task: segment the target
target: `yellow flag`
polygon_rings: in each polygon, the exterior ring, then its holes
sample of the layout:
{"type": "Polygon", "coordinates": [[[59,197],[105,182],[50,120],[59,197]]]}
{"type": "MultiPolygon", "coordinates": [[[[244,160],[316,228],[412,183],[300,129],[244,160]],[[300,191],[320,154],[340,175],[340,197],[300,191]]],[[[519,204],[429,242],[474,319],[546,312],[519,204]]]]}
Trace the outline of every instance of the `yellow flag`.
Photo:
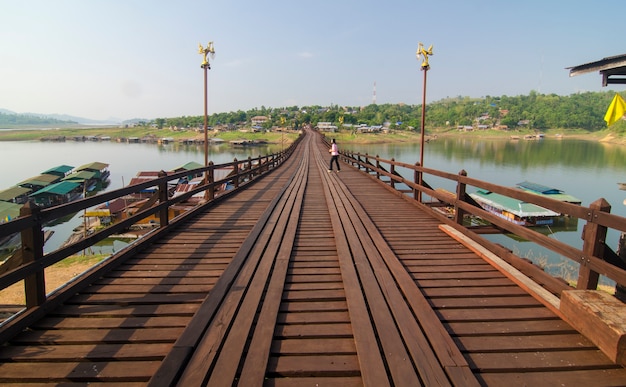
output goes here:
{"type": "Polygon", "coordinates": [[[611,103],[605,115],[604,119],[607,123],[607,127],[611,125],[623,117],[626,112],[626,102],[617,92],[611,103]]]}

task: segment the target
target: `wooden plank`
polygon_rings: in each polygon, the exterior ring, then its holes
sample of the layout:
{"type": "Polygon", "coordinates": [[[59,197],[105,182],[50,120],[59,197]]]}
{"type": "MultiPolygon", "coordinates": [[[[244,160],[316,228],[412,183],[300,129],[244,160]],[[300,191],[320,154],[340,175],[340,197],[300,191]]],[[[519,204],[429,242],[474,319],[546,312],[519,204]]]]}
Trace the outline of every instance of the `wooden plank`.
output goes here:
{"type": "Polygon", "coordinates": [[[554,334],[550,335],[546,334],[526,334],[524,335],[488,336],[472,336],[458,337],[456,340],[461,348],[466,351],[477,352],[502,352],[506,350],[527,351],[552,350],[567,350],[571,348],[586,349],[594,349],[594,344],[590,341],[582,336],[577,334],[554,334]]]}
{"type": "Polygon", "coordinates": [[[53,343],[66,344],[99,343],[147,343],[174,342],[179,335],[183,332],[184,327],[167,327],[163,328],[141,329],[106,330],[102,329],[90,329],[31,331],[26,332],[10,342],[15,345],[48,345],[53,343]]]}
{"type": "Polygon", "coordinates": [[[586,290],[571,290],[562,292],[561,311],[573,327],[589,338],[614,362],[626,366],[626,306],[623,302],[608,294],[600,291],[586,290]]]}
{"type": "Polygon", "coordinates": [[[145,383],[156,370],[161,362],[157,361],[138,361],[129,363],[115,362],[38,362],[35,368],[32,362],[18,363],[0,363],[0,383],[10,383],[15,384],[17,380],[27,383],[40,383],[51,382],[64,383],[71,380],[77,383],[92,382],[96,381],[125,383],[126,381],[133,382],[141,381],[145,383]]]}
{"type": "Polygon", "coordinates": [[[271,371],[270,376],[293,377],[311,376],[320,377],[346,376],[347,377],[359,376],[360,372],[359,362],[356,356],[342,355],[333,356],[332,354],[325,356],[290,356],[270,357],[268,367],[271,371]]]}
{"type": "Polygon", "coordinates": [[[482,257],[503,273],[507,277],[531,294],[555,313],[560,315],[559,308],[560,300],[555,296],[520,272],[512,266],[474,241],[471,240],[450,226],[443,224],[440,228],[457,240],[462,243],[482,257]]]}
{"type": "Polygon", "coordinates": [[[428,317],[420,320],[421,328],[413,318],[413,314],[419,309],[422,314],[425,306],[429,311],[427,303],[393,253],[365,212],[355,200],[351,199],[351,203],[344,206],[354,209],[352,224],[356,224],[359,229],[362,244],[368,246],[369,260],[388,301],[392,307],[398,326],[402,332],[404,339],[414,358],[414,363],[420,371],[420,377],[427,384],[445,385],[449,383],[448,377],[456,377],[455,383],[462,383],[466,385],[478,385],[467,364],[434,313],[428,317]],[[405,298],[416,302],[412,313],[405,302],[405,298]],[[450,373],[446,376],[443,370],[445,366],[455,369],[454,375],[450,373]],[[425,338],[421,333],[425,325],[430,341],[425,338]],[[399,293],[398,284],[404,293],[399,293]],[[370,239],[364,239],[364,235],[369,235],[370,239]],[[434,353],[429,347],[434,347],[434,353]],[[380,250],[381,255],[377,254],[380,250]]]}
{"type": "Polygon", "coordinates": [[[615,386],[624,385],[624,380],[626,380],[626,370],[622,369],[601,369],[573,370],[566,372],[556,372],[549,370],[531,372],[527,370],[523,372],[502,372],[481,374],[480,377],[485,385],[502,386],[511,385],[512,381],[523,380],[524,385],[533,386],[597,386],[601,384],[608,386],[615,386]]]}
{"type": "MultiPolygon", "coordinates": [[[[329,190],[325,189],[325,195],[328,206],[340,263],[343,280],[346,288],[346,297],[351,321],[354,327],[354,335],[361,373],[364,383],[368,385],[386,386],[391,384],[386,376],[386,367],[382,355],[379,350],[377,340],[364,297],[360,289],[360,283],[351,255],[350,245],[344,232],[342,224],[339,219],[341,209],[337,205],[329,190]]],[[[327,182],[326,187],[332,186],[327,182]]],[[[329,181],[325,176],[323,180],[329,181]]]]}
{"type": "Polygon", "coordinates": [[[120,344],[97,344],[92,344],[72,345],[74,344],[57,345],[19,346],[14,345],[4,350],[0,353],[0,359],[4,362],[11,362],[30,361],[34,355],[45,353],[44,357],[48,361],[63,361],[68,362],[91,361],[126,361],[130,360],[135,361],[154,361],[161,360],[171,348],[171,344],[158,343],[120,344]]]}
{"type": "MultiPolygon", "coordinates": [[[[275,241],[274,245],[279,244],[274,257],[271,261],[275,263],[268,286],[265,291],[265,297],[256,322],[248,350],[238,379],[244,385],[250,385],[265,379],[267,364],[269,359],[276,319],[280,309],[281,297],[284,292],[285,279],[289,270],[289,263],[296,232],[296,228],[289,225],[297,224],[304,198],[304,190],[308,176],[308,163],[306,157],[301,164],[302,168],[298,175],[300,179],[294,193],[287,216],[281,217],[281,222],[275,229],[282,226],[283,228],[281,233],[274,232],[272,237],[275,241]]],[[[239,367],[232,367],[232,380],[237,378],[236,372],[239,367]]],[[[223,356],[220,360],[233,363],[234,359],[223,356]]],[[[241,351],[237,354],[241,360],[245,340],[241,344],[241,351]]],[[[218,369],[223,369],[218,362],[218,369]]],[[[252,324],[251,320],[248,330],[252,324]]],[[[223,375],[222,370],[219,375],[223,375]]]]}
{"type": "Polygon", "coordinates": [[[280,352],[281,356],[298,355],[302,355],[325,354],[329,347],[333,347],[335,355],[343,355],[347,354],[352,355],[356,355],[356,347],[353,338],[315,338],[313,339],[291,339],[277,340],[272,343],[272,353],[280,352]]]}
{"type": "Polygon", "coordinates": [[[359,377],[292,377],[286,378],[268,378],[266,381],[266,385],[276,387],[291,387],[314,386],[337,387],[359,387],[363,386],[363,380],[359,377]]]}
{"type": "Polygon", "coordinates": [[[595,348],[590,350],[541,351],[524,352],[492,353],[479,353],[473,354],[470,364],[472,368],[480,370],[483,373],[489,372],[534,371],[553,371],[553,372],[587,368],[594,369],[599,367],[620,368],[619,366],[613,365],[607,357],[599,350],[595,348]]]}
{"type": "Polygon", "coordinates": [[[577,333],[575,329],[565,322],[561,320],[538,320],[534,321],[530,320],[496,321],[475,321],[469,322],[455,321],[444,324],[452,335],[465,336],[472,335],[476,336],[495,335],[514,335],[556,333],[577,333]]]}

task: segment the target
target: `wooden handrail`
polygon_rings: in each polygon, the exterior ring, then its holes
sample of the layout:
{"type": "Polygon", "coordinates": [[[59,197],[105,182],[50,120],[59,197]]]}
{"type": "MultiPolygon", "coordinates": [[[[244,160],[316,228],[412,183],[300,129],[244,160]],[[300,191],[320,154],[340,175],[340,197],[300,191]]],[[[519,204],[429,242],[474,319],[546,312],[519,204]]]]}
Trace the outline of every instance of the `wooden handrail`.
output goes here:
{"type": "MultiPolygon", "coordinates": [[[[174,219],[169,219],[169,207],[184,201],[201,192],[205,191],[205,202],[189,210],[188,212],[199,211],[216,199],[215,192],[217,186],[232,181],[235,189],[243,187],[276,168],[292,154],[301,137],[281,152],[240,162],[236,159],[231,162],[216,165],[211,162],[208,166],[188,171],[183,171],[170,174],[161,171],[156,179],[111,191],[58,206],[43,209],[30,202],[23,206],[20,217],[0,225],[0,238],[21,232],[22,243],[21,248],[0,267],[0,290],[20,281],[24,281],[27,308],[32,308],[43,304],[46,300],[46,292],[44,276],[44,269],[78,252],[87,248],[108,237],[124,230],[141,220],[149,216],[157,215],[159,219],[159,230],[168,228],[174,219]],[[84,238],[79,241],[47,254],[43,253],[43,228],[45,224],[55,219],[87,209],[155,186],[158,187],[153,205],[139,211],[131,216],[84,238]],[[175,197],[168,197],[168,182],[193,174],[203,174],[207,172],[208,180],[191,190],[175,197]],[[225,178],[214,182],[214,169],[230,169],[234,171],[225,178]]],[[[231,190],[221,196],[232,194],[236,190],[231,190]]]]}
{"type": "Polygon", "coordinates": [[[626,232],[626,217],[610,214],[610,205],[602,198],[587,207],[559,201],[519,190],[468,177],[466,170],[455,174],[433,169],[421,167],[418,162],[414,165],[360,153],[341,150],[341,156],[344,161],[393,189],[397,190],[397,184],[404,184],[411,189],[413,199],[423,207],[432,209],[435,205],[448,205],[454,207],[455,215],[453,222],[462,227],[464,215],[470,215],[480,217],[498,228],[543,246],[579,264],[580,272],[577,287],[585,289],[596,289],[599,273],[613,280],[619,285],[626,286],[626,265],[614,265],[603,258],[617,255],[605,244],[607,229],[626,232]],[[583,234],[584,245],[582,250],[548,237],[529,228],[514,224],[484,210],[474,202],[466,193],[467,186],[479,188],[543,207],[573,218],[582,219],[587,222],[583,234]],[[451,195],[434,190],[425,182],[424,175],[433,175],[456,183],[456,193],[451,195]],[[402,177],[398,172],[399,167],[413,172],[413,180],[402,177]],[[424,196],[428,196],[437,201],[433,203],[424,203],[424,196]]]}

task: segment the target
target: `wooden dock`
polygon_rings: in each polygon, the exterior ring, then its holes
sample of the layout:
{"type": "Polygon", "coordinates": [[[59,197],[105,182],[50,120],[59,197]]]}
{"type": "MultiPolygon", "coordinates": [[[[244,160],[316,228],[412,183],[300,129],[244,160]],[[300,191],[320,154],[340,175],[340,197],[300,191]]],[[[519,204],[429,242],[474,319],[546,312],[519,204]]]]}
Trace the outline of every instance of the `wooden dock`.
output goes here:
{"type": "Polygon", "coordinates": [[[218,386],[399,386],[626,385],[626,369],[615,363],[551,309],[470,247],[445,232],[439,220],[356,170],[343,165],[340,173],[327,171],[329,155],[319,136],[307,135],[287,163],[240,192],[216,203],[128,259],[110,261],[86,276],[88,283],[66,289],[74,294],[58,307],[52,308],[0,347],[0,383],[9,385],[80,384],[139,386],[218,386]]]}

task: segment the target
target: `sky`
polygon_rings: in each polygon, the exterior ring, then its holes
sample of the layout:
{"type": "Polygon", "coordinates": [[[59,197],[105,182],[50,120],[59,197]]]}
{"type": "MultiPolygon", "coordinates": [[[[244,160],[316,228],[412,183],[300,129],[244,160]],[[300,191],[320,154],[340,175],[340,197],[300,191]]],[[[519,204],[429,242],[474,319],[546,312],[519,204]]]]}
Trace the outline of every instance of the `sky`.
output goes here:
{"type": "Polygon", "coordinates": [[[20,113],[64,114],[98,120],[147,119],[204,115],[204,76],[198,46],[213,41],[216,52],[208,72],[208,114],[257,108],[319,105],[364,106],[373,103],[375,84],[376,103],[403,103],[417,105],[422,104],[424,75],[415,56],[419,41],[433,48],[426,84],[426,103],[452,97],[518,96],[531,93],[567,95],[590,91],[624,91],[624,85],[602,87],[599,73],[589,73],[570,78],[567,68],[626,53],[623,27],[626,4],[623,0],[599,0],[595,2],[575,0],[451,0],[445,1],[403,0],[202,0],[32,0],[26,1],[0,0],[0,108],[20,113]]]}

